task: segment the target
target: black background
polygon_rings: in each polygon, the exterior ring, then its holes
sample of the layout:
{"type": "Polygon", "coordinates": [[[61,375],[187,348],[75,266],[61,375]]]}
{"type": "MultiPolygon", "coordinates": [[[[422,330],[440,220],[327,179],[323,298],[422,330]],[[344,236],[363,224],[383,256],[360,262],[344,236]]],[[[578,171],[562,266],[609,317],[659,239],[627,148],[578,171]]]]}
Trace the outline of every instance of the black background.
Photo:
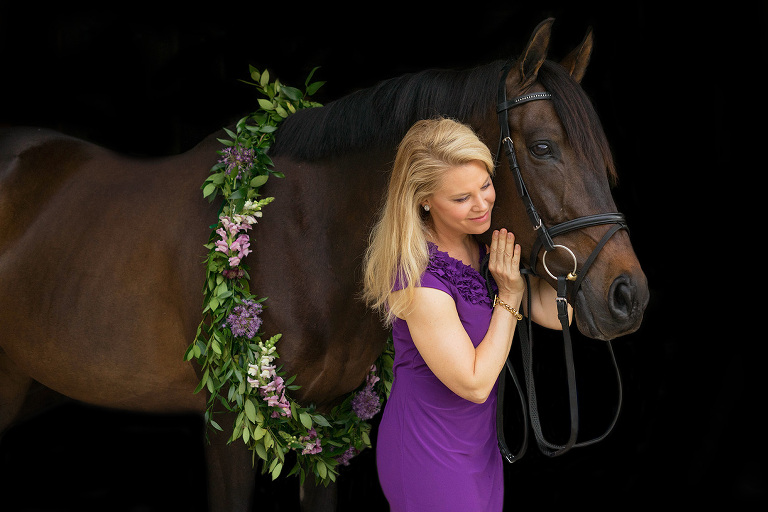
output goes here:
{"type": "MultiPolygon", "coordinates": [[[[760,277],[760,259],[751,243],[742,246],[736,229],[759,218],[759,204],[747,200],[748,179],[766,170],[759,156],[762,124],[759,71],[765,69],[766,3],[676,6],[674,2],[511,2],[416,6],[414,2],[293,7],[282,2],[259,5],[231,2],[197,6],[159,2],[80,7],[69,2],[0,2],[0,123],[51,127],[129,154],[152,156],[179,153],[254,108],[253,90],[237,80],[247,78],[249,64],[268,69],[285,83],[300,86],[311,67],[322,66],[315,77],[328,82],[315,98],[323,103],[386,78],[431,67],[465,68],[518,54],[540,20],[555,16],[550,56],[561,59],[593,26],[596,46],[583,86],[594,102],[615,153],[620,179],[615,201],[630,223],[633,243],[651,286],[651,301],[641,330],[614,342],[624,381],[624,407],[616,429],[604,442],[550,461],[531,448],[524,460],[506,468],[507,508],[566,505],[626,509],[642,505],[728,505],[730,510],[751,509],[766,502],[763,360],[756,348],[766,336],[753,332],[763,318],[750,312],[752,301],[740,292],[737,283],[760,277]]],[[[200,418],[144,416],[71,405],[12,428],[0,443],[0,510],[206,510],[202,425],[200,418]]],[[[368,450],[341,474],[339,510],[387,510],[375,477],[374,450],[368,450]]],[[[260,510],[296,510],[298,498],[296,479],[259,482],[260,510]]],[[[598,413],[585,428],[598,431],[604,422],[598,413]]],[[[581,339],[589,356],[598,343],[581,339]]],[[[608,398],[596,389],[595,405],[608,398]]]]}

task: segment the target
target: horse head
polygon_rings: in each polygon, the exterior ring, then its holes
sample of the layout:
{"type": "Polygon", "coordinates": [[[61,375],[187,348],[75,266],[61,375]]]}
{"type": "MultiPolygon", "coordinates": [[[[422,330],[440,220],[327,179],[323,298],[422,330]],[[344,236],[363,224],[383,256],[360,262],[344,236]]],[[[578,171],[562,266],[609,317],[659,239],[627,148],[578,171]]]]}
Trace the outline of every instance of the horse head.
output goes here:
{"type": "Polygon", "coordinates": [[[538,26],[521,55],[505,67],[499,91],[500,137],[508,152],[499,159],[495,179],[497,200],[494,210],[492,229],[507,227],[514,232],[523,249],[523,264],[557,288],[557,277],[569,275],[571,281],[577,280],[579,285],[567,298],[574,307],[577,327],[587,337],[606,340],[631,333],[639,327],[649,296],[647,281],[634,252],[626,229],[611,229],[614,224],[626,227],[611,195],[611,185],[615,178],[615,168],[606,138],[594,109],[580,85],[592,52],[593,38],[591,29],[581,44],[559,63],[546,60],[553,19],[547,19],[538,26]]]}

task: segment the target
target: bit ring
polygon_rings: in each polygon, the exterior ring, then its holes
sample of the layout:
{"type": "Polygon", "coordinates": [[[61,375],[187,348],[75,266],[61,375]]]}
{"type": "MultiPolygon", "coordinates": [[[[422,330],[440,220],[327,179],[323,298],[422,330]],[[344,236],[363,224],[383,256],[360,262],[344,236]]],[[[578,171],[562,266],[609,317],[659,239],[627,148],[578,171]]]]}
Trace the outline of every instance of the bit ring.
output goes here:
{"type": "MultiPolygon", "coordinates": [[[[571,281],[576,280],[577,274],[576,275],[577,266],[577,262],[575,254],[570,249],[563,245],[554,245],[553,248],[561,248],[565,250],[570,254],[573,259],[574,264],[572,272],[567,275],[567,279],[571,281]]],[[[551,272],[547,266],[546,261],[546,256],[549,251],[545,251],[542,258],[542,263],[546,272],[554,279],[558,278],[551,272]]]]}

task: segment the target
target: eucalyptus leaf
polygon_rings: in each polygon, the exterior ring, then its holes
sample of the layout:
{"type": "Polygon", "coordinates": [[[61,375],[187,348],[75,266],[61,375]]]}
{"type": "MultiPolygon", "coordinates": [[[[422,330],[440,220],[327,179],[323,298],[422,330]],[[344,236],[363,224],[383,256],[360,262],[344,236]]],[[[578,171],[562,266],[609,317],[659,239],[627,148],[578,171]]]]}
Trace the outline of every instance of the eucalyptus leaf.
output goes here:
{"type": "Polygon", "coordinates": [[[310,72],[305,80],[305,87],[308,86],[314,74],[320,67],[321,66],[315,66],[310,72]]]}
{"type": "Polygon", "coordinates": [[[274,480],[279,476],[281,472],[283,467],[283,463],[277,463],[271,473],[272,480],[274,480]]]}
{"type": "Polygon", "coordinates": [[[250,187],[255,188],[256,188],[260,187],[266,183],[269,177],[269,175],[260,175],[253,178],[250,183],[250,187]]]}
{"type": "Polygon", "coordinates": [[[280,91],[287,96],[290,100],[295,102],[301,100],[303,93],[298,89],[293,87],[283,86],[280,91]]]}
{"type": "Polygon", "coordinates": [[[323,479],[327,478],[326,477],[328,472],[326,464],[321,460],[317,460],[316,468],[318,475],[323,479]]]}
{"type": "Polygon", "coordinates": [[[320,82],[315,82],[307,86],[307,94],[312,95],[314,95],[317,91],[321,87],[327,82],[324,81],[318,81],[320,82]]]}
{"type": "Polygon", "coordinates": [[[307,429],[311,429],[313,425],[312,418],[309,413],[303,412],[301,413],[300,414],[300,420],[303,426],[307,429]]]}
{"type": "Polygon", "coordinates": [[[312,420],[313,418],[314,422],[324,427],[331,427],[331,425],[326,419],[323,415],[317,414],[316,415],[312,415],[312,420]]]}
{"type": "Polygon", "coordinates": [[[258,442],[253,446],[253,448],[259,457],[265,461],[268,461],[267,453],[265,448],[263,444],[258,442]]]}
{"type": "Polygon", "coordinates": [[[203,196],[204,198],[214,194],[217,188],[216,184],[212,183],[208,183],[203,190],[203,196]]]}
{"type": "Polygon", "coordinates": [[[252,423],[256,423],[256,409],[252,401],[249,399],[244,402],[245,413],[247,417],[252,423]]]}

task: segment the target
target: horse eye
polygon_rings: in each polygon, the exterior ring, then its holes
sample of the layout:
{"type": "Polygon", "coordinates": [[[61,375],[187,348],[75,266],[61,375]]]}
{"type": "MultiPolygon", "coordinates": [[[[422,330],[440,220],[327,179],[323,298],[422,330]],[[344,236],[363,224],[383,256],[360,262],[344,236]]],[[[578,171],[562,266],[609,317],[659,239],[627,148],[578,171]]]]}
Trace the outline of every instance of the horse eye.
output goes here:
{"type": "Polygon", "coordinates": [[[552,155],[552,150],[549,144],[544,142],[540,142],[533,144],[530,148],[531,153],[535,156],[540,157],[546,157],[552,155]]]}

